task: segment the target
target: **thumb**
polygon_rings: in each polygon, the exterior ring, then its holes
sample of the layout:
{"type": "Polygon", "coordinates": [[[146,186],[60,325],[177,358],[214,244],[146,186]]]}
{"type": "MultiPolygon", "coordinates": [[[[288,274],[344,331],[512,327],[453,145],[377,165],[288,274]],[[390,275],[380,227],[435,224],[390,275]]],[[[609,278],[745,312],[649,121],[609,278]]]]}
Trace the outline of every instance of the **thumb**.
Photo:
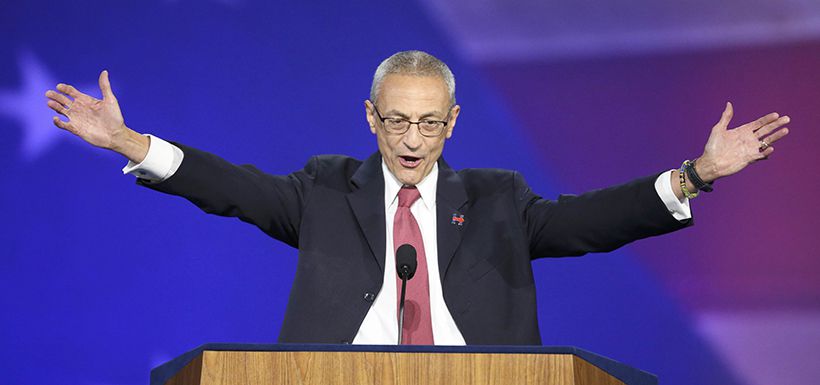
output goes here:
{"type": "Polygon", "coordinates": [[[102,92],[103,98],[104,100],[111,99],[116,100],[116,99],[111,88],[107,70],[103,70],[100,75],[99,80],[99,86],[102,92]]]}
{"type": "Polygon", "coordinates": [[[727,102],[726,106],[723,112],[719,121],[714,128],[717,129],[719,128],[725,130],[728,126],[733,116],[733,106],[731,102],[727,102]]]}

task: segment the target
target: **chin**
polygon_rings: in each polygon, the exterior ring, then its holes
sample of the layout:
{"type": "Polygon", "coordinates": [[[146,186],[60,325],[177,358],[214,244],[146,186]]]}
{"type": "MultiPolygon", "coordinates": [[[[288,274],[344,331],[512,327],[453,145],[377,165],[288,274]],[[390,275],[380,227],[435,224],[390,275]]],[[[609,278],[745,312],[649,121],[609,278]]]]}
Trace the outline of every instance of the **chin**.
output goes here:
{"type": "Polygon", "coordinates": [[[399,180],[403,185],[414,186],[420,182],[420,180],[416,180],[416,178],[399,178],[399,180]]]}
{"type": "Polygon", "coordinates": [[[418,173],[412,172],[414,173],[400,173],[400,176],[398,176],[399,181],[403,184],[406,185],[415,185],[422,181],[420,180],[422,179],[418,173]]]}

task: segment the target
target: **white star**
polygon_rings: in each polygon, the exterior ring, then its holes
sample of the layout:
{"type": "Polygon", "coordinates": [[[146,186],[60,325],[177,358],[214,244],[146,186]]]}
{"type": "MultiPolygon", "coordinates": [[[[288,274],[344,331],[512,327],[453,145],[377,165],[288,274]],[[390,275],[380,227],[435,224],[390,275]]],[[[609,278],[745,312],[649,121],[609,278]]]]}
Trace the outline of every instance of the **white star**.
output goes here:
{"type": "MultiPolygon", "coordinates": [[[[50,117],[55,115],[54,111],[47,107],[46,102],[45,91],[56,87],[57,82],[52,75],[38,59],[31,52],[24,52],[17,57],[20,70],[20,89],[16,91],[6,90],[0,90],[0,113],[8,116],[18,121],[23,130],[21,151],[25,159],[32,161],[50,149],[61,137],[66,137],[65,133],[53,125],[50,117]]],[[[76,88],[83,90],[93,90],[92,86],[84,85],[76,88]]]]}

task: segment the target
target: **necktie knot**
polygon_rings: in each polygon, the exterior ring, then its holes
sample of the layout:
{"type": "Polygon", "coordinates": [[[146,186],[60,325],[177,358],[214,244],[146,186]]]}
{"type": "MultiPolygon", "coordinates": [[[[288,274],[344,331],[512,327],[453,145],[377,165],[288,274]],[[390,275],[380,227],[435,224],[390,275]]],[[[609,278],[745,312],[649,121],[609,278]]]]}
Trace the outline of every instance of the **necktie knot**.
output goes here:
{"type": "Polygon", "coordinates": [[[415,201],[419,199],[420,195],[419,190],[414,186],[409,187],[404,185],[400,190],[398,194],[399,202],[399,207],[410,207],[415,201]]]}

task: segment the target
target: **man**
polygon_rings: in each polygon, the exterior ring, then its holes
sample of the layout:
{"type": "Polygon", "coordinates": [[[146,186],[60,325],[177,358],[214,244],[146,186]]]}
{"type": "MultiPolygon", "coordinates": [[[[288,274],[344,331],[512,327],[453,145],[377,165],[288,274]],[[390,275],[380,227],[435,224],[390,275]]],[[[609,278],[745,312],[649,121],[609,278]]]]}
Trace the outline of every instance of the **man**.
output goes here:
{"type": "Polygon", "coordinates": [[[65,123],[55,116],[54,123],[98,147],[114,150],[130,160],[124,171],[138,176],[140,185],[187,198],[206,212],[237,217],[258,227],[271,236],[299,249],[298,269],[279,340],[285,342],[393,344],[398,339],[397,299],[400,286],[395,271],[396,249],[410,243],[418,253],[418,270],[409,285],[402,342],[417,344],[540,344],[531,259],[609,251],[632,241],[690,226],[689,200],[701,189],[711,191],[711,183],[772,154],[772,144],[786,135],[789,118],[773,113],[728,131],[733,109],[728,103],[719,122],[714,126],[702,156],[680,168],[618,186],[549,202],[532,193],[521,176],[513,171],[480,169],[452,170],[441,158],[445,141],[451,137],[461,110],[455,99],[455,80],[449,68],[433,56],[416,50],[392,55],[378,66],[365,107],[367,121],[378,143],[378,151],[365,161],[339,156],[316,156],[303,169],[286,176],[268,175],[251,166],[237,166],[205,152],[136,133],[125,125],[105,70],[99,75],[103,99],[98,101],[63,83],[46,93],[49,107],[70,119],[65,123]]]}

